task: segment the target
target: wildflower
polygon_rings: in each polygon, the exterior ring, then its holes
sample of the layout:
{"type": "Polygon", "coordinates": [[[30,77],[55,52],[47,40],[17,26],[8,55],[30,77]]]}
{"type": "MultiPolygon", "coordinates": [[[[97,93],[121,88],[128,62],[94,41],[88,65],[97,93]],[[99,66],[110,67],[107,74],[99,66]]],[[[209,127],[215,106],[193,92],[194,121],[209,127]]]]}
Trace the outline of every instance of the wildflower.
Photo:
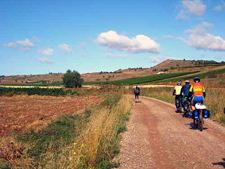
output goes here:
{"type": "Polygon", "coordinates": [[[76,155],[76,152],[74,152],[74,155],[76,155]]]}
{"type": "Polygon", "coordinates": [[[76,145],[75,141],[74,144],[75,145],[76,145]]]}
{"type": "Polygon", "coordinates": [[[85,147],[83,143],[81,146],[81,147],[85,147]]]}

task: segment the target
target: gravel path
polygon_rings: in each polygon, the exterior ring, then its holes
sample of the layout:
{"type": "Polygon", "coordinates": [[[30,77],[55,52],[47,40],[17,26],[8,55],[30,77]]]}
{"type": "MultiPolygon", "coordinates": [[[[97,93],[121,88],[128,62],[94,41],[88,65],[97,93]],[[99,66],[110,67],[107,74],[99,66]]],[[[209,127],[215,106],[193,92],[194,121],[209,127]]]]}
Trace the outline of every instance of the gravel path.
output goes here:
{"type": "Polygon", "coordinates": [[[170,169],[174,168],[179,169],[212,169],[216,168],[220,169],[225,168],[225,128],[210,120],[205,120],[204,129],[202,132],[198,130],[192,129],[192,120],[188,118],[185,118],[180,114],[175,113],[175,106],[155,99],[145,97],[141,97],[141,103],[134,103],[134,108],[132,112],[131,118],[128,124],[128,131],[123,134],[123,138],[121,142],[121,152],[117,158],[119,159],[121,169],[170,169]]]}

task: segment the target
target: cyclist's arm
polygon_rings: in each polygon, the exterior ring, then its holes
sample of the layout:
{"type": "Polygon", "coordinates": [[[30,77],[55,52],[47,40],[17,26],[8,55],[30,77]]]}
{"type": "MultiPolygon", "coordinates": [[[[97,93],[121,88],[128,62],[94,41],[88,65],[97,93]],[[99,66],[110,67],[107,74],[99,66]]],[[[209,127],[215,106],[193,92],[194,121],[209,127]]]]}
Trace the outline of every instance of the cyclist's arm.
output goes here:
{"type": "Polygon", "coordinates": [[[205,98],[206,94],[204,86],[202,89],[204,98],[205,98]]]}
{"type": "Polygon", "coordinates": [[[193,86],[191,85],[188,95],[188,97],[191,97],[192,95],[193,90],[193,86]]]}

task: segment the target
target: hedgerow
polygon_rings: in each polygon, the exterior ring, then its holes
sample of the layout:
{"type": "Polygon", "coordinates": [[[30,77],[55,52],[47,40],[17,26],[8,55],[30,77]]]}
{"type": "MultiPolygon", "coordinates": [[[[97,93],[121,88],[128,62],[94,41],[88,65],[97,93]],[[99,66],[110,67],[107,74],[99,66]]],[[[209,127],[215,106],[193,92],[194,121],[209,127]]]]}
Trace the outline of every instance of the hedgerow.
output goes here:
{"type": "Polygon", "coordinates": [[[77,95],[79,94],[75,91],[69,90],[71,89],[67,90],[59,89],[41,88],[36,87],[34,88],[10,88],[0,87],[0,96],[7,95],[19,95],[23,94],[32,95],[43,95],[58,96],[73,95],[77,95]]]}

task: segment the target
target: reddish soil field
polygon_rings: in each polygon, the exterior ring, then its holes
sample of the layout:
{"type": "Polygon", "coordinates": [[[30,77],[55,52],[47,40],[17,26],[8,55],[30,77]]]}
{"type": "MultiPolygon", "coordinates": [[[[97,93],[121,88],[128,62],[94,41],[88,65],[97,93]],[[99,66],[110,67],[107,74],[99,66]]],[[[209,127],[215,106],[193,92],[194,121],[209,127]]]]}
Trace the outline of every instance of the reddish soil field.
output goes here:
{"type": "Polygon", "coordinates": [[[35,129],[39,127],[43,126],[51,122],[52,117],[56,117],[57,115],[64,114],[76,114],[78,111],[93,105],[99,104],[102,100],[97,96],[83,97],[63,97],[41,96],[14,96],[12,97],[0,97],[0,137],[5,137],[10,134],[11,131],[15,131],[20,132],[25,129],[29,127],[35,129]]]}

